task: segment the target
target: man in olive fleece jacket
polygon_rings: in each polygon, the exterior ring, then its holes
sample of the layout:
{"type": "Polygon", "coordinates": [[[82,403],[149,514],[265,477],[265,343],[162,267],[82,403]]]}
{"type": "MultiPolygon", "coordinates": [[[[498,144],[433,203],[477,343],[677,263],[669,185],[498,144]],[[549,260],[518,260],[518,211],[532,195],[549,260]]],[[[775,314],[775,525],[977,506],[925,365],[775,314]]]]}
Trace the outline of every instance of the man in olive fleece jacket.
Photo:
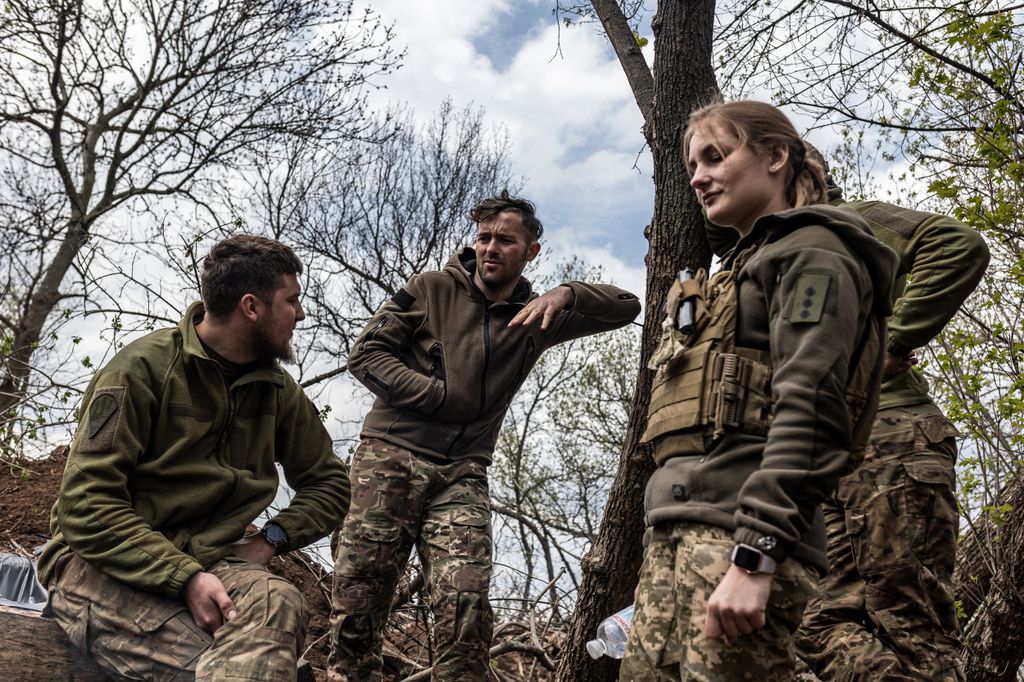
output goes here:
{"type": "Polygon", "coordinates": [[[203,263],[203,302],[192,305],[176,328],[159,330],[127,345],[94,377],[83,398],[83,409],[51,520],[52,538],[39,561],[39,576],[50,592],[49,610],[71,639],[116,679],[293,680],[308,616],[298,588],[267,571],[264,564],[278,552],[299,548],[329,533],[342,519],[350,500],[346,466],[336,457],[316,409],[277,359],[290,359],[292,330],[304,317],[297,278],[303,267],[289,247],[270,239],[241,235],[217,243],[203,263]],[[274,501],[279,485],[277,464],[296,495],[258,534],[246,535],[246,528],[274,501]]]}
{"type": "Polygon", "coordinates": [[[506,410],[521,384],[544,350],[560,342],[624,326],[641,311],[637,296],[612,286],[569,282],[537,297],[520,273],[539,251],[542,228],[531,203],[505,194],[483,201],[470,214],[478,229],[475,246],[453,256],[443,270],[416,275],[379,310],[356,341],[349,357],[349,370],[376,395],[352,463],[353,503],[338,543],[334,578],[330,680],[380,681],[382,674],[382,635],[394,591],[414,542],[417,547],[430,591],[435,651],[432,680],[486,680],[493,621],[487,593],[491,574],[491,519],[486,472],[506,410]]]}

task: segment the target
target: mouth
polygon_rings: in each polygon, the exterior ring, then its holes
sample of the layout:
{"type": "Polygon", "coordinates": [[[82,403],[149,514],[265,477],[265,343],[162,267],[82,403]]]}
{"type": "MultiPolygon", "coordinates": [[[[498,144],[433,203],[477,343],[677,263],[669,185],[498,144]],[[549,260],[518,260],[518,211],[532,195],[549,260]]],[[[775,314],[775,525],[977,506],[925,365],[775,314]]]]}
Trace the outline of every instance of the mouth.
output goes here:
{"type": "Polygon", "coordinates": [[[701,201],[705,208],[709,206],[711,202],[718,197],[721,191],[716,191],[703,194],[701,198],[701,201]]]}

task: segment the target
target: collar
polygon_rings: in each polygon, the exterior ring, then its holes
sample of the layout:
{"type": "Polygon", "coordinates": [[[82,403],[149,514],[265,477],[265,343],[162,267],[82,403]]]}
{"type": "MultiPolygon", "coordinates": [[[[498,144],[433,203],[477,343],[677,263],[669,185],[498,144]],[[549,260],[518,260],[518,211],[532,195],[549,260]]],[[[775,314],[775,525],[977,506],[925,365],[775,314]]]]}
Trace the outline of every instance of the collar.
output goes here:
{"type": "MultiPolygon", "coordinates": [[[[201,302],[195,302],[189,306],[180,322],[178,327],[182,340],[183,353],[192,359],[213,364],[220,370],[220,364],[206,352],[195,328],[196,323],[204,317],[205,311],[201,302]]],[[[239,377],[231,384],[231,389],[245,384],[257,382],[268,382],[273,384],[278,388],[283,388],[285,384],[284,371],[276,360],[272,360],[256,364],[252,369],[239,377]]]]}

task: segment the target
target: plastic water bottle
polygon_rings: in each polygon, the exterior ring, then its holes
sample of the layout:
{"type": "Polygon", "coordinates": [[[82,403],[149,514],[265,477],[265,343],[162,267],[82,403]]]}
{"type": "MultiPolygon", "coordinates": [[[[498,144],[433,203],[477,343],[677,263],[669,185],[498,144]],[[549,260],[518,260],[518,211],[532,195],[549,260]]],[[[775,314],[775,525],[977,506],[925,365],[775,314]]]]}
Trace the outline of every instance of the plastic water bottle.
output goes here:
{"type": "Polygon", "coordinates": [[[587,651],[592,658],[597,659],[604,655],[617,659],[623,658],[634,612],[634,605],[630,605],[623,610],[604,619],[597,628],[597,638],[589,641],[586,645],[587,651]]]}

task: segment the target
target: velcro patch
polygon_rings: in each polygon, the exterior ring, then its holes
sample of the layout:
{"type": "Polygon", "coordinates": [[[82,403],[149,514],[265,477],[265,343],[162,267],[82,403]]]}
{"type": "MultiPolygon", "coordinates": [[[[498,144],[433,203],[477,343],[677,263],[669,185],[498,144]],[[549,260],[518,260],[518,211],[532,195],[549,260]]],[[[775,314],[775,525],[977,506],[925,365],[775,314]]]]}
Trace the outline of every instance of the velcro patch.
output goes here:
{"type": "Polygon", "coordinates": [[[407,291],[403,288],[400,288],[392,297],[392,302],[404,311],[408,311],[416,299],[407,291]]]}
{"type": "Polygon", "coordinates": [[[110,387],[97,390],[94,394],[88,408],[85,421],[79,427],[85,431],[79,449],[86,452],[106,450],[112,446],[122,410],[125,387],[110,387]]]}
{"type": "Polygon", "coordinates": [[[820,322],[824,309],[830,283],[830,275],[819,273],[804,273],[799,275],[795,289],[789,317],[791,323],[816,323],[820,322]]]}

